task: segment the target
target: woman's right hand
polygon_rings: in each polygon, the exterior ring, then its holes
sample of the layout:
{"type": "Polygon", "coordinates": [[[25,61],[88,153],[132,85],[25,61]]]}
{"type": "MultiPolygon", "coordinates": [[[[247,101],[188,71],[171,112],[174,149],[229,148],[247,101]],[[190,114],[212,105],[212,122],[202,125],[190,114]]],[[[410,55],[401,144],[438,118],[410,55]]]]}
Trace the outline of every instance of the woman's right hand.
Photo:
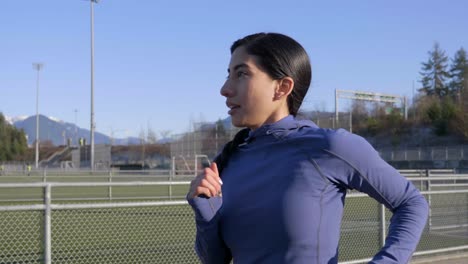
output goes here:
{"type": "Polygon", "coordinates": [[[219,175],[218,169],[216,164],[214,161],[210,166],[204,169],[203,173],[199,174],[193,181],[192,179],[190,187],[187,197],[191,199],[200,195],[204,195],[207,197],[221,196],[221,191],[222,181],[219,175]]]}

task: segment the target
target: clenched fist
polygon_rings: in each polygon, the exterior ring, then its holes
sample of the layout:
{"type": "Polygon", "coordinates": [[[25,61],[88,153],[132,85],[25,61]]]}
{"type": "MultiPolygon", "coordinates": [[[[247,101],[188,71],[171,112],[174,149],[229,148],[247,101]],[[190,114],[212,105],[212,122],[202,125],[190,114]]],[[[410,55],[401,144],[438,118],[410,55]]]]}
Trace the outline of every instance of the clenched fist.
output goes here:
{"type": "Polygon", "coordinates": [[[189,188],[188,198],[192,198],[196,197],[200,195],[204,195],[207,197],[221,196],[221,191],[222,181],[219,175],[218,169],[216,164],[214,161],[210,166],[204,169],[203,173],[199,174],[195,179],[191,181],[190,190],[189,188]]]}

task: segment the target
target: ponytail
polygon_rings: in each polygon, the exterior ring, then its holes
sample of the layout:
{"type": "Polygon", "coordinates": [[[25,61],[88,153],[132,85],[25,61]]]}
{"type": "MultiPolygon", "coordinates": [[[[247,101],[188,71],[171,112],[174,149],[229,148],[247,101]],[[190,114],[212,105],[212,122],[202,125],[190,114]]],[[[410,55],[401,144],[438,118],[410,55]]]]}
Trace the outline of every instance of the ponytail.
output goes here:
{"type": "Polygon", "coordinates": [[[227,165],[229,159],[236,150],[239,145],[244,142],[247,137],[248,137],[250,129],[246,128],[241,130],[234,136],[233,140],[229,141],[223,148],[222,152],[218,155],[214,161],[217,165],[220,176],[223,170],[227,165]]]}

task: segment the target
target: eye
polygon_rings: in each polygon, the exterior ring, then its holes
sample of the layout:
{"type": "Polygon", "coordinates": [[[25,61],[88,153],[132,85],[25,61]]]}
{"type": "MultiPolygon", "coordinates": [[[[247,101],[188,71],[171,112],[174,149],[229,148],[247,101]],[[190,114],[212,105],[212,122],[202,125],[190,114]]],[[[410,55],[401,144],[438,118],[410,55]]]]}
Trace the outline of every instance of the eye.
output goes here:
{"type": "Polygon", "coordinates": [[[247,75],[247,73],[243,71],[239,71],[237,72],[236,73],[237,77],[239,78],[247,75]]]}

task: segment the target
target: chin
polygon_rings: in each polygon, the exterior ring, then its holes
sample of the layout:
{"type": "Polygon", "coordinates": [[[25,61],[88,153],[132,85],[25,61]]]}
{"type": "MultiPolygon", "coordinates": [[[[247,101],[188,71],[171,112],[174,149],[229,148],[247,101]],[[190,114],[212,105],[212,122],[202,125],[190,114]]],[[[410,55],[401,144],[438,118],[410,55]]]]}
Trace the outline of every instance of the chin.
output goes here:
{"type": "Polygon", "coordinates": [[[231,116],[231,122],[234,127],[242,128],[243,127],[247,127],[246,121],[245,123],[244,121],[231,116]]]}
{"type": "Polygon", "coordinates": [[[232,122],[232,124],[234,127],[241,128],[246,126],[239,122],[232,122]]]}

